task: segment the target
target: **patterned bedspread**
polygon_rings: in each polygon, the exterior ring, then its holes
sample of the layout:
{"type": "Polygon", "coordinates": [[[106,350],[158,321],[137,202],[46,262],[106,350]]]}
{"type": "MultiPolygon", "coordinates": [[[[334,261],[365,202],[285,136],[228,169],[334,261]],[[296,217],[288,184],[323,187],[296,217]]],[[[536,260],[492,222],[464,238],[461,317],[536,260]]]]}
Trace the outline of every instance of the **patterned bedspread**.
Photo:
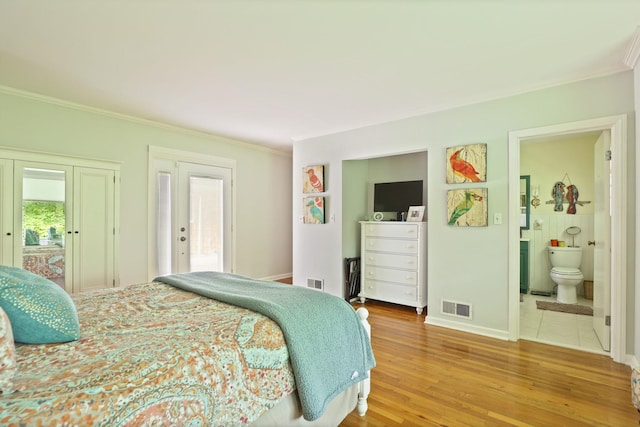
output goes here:
{"type": "Polygon", "coordinates": [[[18,369],[14,382],[19,391],[0,398],[0,425],[161,426],[168,425],[217,426],[250,423],[295,389],[294,381],[282,332],[275,323],[263,315],[177,289],[161,283],[154,282],[74,296],[81,325],[81,339],[75,342],[45,345],[16,345],[18,369]]]}

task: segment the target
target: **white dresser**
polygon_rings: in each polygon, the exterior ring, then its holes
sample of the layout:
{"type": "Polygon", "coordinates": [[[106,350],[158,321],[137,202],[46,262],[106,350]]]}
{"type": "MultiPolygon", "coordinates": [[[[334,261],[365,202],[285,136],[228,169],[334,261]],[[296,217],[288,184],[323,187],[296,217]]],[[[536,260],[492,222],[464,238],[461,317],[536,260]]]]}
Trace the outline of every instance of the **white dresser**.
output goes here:
{"type": "Polygon", "coordinates": [[[367,298],[416,307],[417,314],[421,314],[427,303],[427,279],[426,274],[427,260],[426,230],[427,222],[379,222],[361,221],[361,290],[358,295],[363,304],[367,298]]]}

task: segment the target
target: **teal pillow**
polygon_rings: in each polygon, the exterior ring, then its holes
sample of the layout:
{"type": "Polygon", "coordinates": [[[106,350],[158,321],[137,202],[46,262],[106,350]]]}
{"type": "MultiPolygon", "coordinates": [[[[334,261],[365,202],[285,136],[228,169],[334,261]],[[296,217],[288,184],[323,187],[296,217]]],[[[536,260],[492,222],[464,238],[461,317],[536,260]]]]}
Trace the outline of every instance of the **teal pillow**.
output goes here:
{"type": "Polygon", "coordinates": [[[45,278],[20,268],[5,266],[0,266],[0,305],[9,318],[12,328],[15,341],[28,344],[44,344],[66,342],[80,339],[80,328],[76,308],[71,298],[60,286],[45,278]]]}

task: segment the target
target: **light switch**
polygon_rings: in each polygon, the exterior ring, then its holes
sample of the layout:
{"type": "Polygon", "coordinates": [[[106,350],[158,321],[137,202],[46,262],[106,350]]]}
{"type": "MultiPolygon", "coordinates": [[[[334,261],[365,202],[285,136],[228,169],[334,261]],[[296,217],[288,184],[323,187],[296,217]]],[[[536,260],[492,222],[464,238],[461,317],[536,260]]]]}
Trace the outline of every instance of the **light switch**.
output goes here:
{"type": "Polygon", "coordinates": [[[502,224],[502,214],[500,213],[494,213],[494,225],[498,225],[502,224]]]}

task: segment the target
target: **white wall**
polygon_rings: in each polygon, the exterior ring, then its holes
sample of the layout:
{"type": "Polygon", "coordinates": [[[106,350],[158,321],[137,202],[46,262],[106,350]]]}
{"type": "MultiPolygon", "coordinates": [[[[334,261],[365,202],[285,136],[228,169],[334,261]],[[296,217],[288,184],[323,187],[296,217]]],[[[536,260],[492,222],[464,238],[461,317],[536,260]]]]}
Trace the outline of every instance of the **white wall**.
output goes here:
{"type": "MultiPolygon", "coordinates": [[[[306,164],[326,164],[331,170],[328,182],[337,223],[320,227],[309,227],[296,223],[293,230],[294,260],[293,268],[294,282],[303,277],[324,277],[327,292],[341,290],[342,241],[342,162],[346,160],[397,154],[414,151],[428,151],[428,196],[427,205],[429,254],[428,258],[429,316],[450,326],[490,335],[504,337],[508,336],[508,171],[508,132],[512,131],[619,114],[629,114],[629,122],[633,124],[633,73],[626,72],[609,76],[551,88],[507,98],[416,117],[298,142],[294,144],[293,163],[294,172],[306,164]],[[476,228],[447,226],[446,216],[446,191],[463,186],[445,184],[446,147],[473,143],[487,143],[487,182],[476,186],[488,188],[489,219],[493,218],[494,213],[502,213],[503,224],[476,228]],[[439,312],[441,299],[463,302],[473,305],[473,319],[454,322],[439,312]],[[333,289],[326,286],[327,282],[332,283],[333,289]]],[[[629,125],[629,171],[635,171],[635,128],[629,125]]],[[[301,194],[301,182],[294,178],[293,199],[301,194]]],[[[631,229],[635,229],[635,209],[631,207],[628,213],[631,229]]],[[[628,189],[630,205],[635,204],[635,185],[628,189]]],[[[629,287],[633,288],[634,271],[630,271],[629,287]]],[[[300,215],[300,209],[294,202],[294,217],[300,215]]],[[[635,248],[629,247],[630,256],[634,257],[635,248]]]]}
{"type": "Polygon", "coordinates": [[[254,277],[281,277],[291,273],[292,206],[291,201],[291,154],[262,148],[241,142],[127,118],[113,114],[105,114],[70,104],[0,87],[0,146],[66,155],[109,160],[121,162],[121,218],[120,283],[128,284],[147,280],[147,156],[149,144],[237,160],[236,205],[236,273],[254,277]]]}

